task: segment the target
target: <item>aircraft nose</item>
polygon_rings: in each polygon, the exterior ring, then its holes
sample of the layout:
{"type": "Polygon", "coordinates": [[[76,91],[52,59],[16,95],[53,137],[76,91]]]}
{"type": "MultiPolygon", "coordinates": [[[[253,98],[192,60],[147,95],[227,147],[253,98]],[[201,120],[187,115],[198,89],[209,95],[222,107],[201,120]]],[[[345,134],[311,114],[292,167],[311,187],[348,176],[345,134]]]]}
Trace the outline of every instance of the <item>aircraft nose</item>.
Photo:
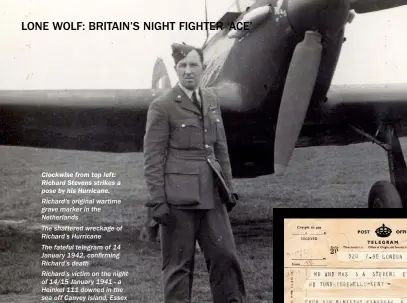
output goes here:
{"type": "Polygon", "coordinates": [[[308,30],[316,30],[323,34],[328,33],[332,33],[334,34],[341,30],[346,23],[347,22],[350,8],[349,0],[287,0],[287,17],[294,31],[300,33],[304,33],[308,30]]]}

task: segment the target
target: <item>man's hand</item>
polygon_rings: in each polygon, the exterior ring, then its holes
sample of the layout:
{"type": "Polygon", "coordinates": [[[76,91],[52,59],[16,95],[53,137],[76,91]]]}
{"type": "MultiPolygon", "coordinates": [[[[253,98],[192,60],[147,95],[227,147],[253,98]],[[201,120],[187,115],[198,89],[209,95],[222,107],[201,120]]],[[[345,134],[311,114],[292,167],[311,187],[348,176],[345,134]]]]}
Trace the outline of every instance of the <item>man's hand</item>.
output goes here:
{"type": "Polygon", "coordinates": [[[236,193],[232,193],[231,197],[231,201],[228,202],[226,206],[228,212],[232,211],[232,209],[236,206],[237,202],[238,199],[239,201],[239,197],[236,193]]]}
{"type": "Polygon", "coordinates": [[[169,225],[170,221],[170,209],[167,203],[160,203],[153,208],[152,214],[152,218],[157,222],[160,224],[165,225],[169,225]]]}

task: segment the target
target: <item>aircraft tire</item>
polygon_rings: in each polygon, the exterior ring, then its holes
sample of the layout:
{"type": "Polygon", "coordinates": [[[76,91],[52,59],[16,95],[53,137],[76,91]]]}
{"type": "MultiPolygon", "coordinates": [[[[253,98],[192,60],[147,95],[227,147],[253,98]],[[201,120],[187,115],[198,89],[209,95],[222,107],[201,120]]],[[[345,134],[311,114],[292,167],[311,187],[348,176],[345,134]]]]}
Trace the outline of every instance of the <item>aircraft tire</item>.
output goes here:
{"type": "Polygon", "coordinates": [[[368,208],[403,208],[402,200],[395,186],[391,183],[387,181],[377,181],[372,187],[369,193],[368,202],[368,208]]]}

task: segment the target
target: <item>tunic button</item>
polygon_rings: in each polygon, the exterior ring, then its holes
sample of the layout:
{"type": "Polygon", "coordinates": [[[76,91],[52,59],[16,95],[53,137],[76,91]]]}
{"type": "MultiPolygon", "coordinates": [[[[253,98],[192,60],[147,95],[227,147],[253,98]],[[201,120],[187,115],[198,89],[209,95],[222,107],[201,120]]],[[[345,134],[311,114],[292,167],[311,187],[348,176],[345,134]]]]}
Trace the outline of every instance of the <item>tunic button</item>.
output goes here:
{"type": "Polygon", "coordinates": [[[221,121],[219,119],[215,119],[217,120],[215,121],[219,123],[221,121]]]}
{"type": "Polygon", "coordinates": [[[209,148],[209,144],[208,146],[206,143],[205,148],[209,148]]]}
{"type": "Polygon", "coordinates": [[[207,129],[205,129],[204,132],[207,132],[207,129]]]}

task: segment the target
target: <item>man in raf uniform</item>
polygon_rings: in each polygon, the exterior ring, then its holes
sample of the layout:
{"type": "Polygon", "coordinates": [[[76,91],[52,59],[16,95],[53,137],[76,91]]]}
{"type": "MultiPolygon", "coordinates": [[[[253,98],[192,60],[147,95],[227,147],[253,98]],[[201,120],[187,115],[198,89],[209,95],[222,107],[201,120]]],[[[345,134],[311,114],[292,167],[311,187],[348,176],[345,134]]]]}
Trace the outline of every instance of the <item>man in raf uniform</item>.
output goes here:
{"type": "Polygon", "coordinates": [[[165,303],[191,302],[191,294],[194,268],[195,244],[197,240],[203,252],[209,273],[213,302],[217,303],[236,302],[245,302],[245,287],[227,211],[234,207],[236,198],[232,188],[232,176],[225,133],[217,97],[210,89],[197,87],[203,70],[203,54],[201,50],[185,44],[172,44],[172,52],[179,81],[168,93],[153,101],[148,110],[144,143],[144,173],[151,199],[146,205],[152,218],[161,225],[161,244],[165,303]]]}

